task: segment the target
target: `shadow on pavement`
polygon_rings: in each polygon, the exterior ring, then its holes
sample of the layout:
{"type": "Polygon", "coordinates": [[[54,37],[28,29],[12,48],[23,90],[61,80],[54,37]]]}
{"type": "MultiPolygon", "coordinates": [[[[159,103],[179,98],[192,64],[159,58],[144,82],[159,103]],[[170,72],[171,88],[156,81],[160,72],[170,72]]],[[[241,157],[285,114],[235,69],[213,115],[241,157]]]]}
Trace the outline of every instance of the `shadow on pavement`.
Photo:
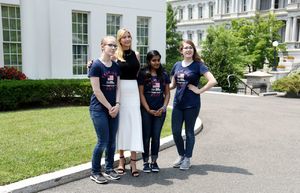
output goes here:
{"type": "Polygon", "coordinates": [[[186,171],[182,171],[177,168],[161,168],[159,173],[144,173],[140,170],[140,176],[138,177],[132,177],[130,174],[130,170],[127,170],[125,175],[121,177],[121,179],[117,181],[110,181],[110,183],[116,183],[122,185],[127,185],[125,186],[131,185],[135,187],[142,187],[149,186],[154,184],[165,185],[172,185],[174,182],[174,180],[185,180],[189,178],[189,176],[194,175],[208,175],[210,171],[211,172],[230,173],[246,175],[253,175],[252,173],[248,172],[248,170],[241,168],[229,166],[217,165],[206,164],[202,165],[193,165],[190,169],[186,171]]]}

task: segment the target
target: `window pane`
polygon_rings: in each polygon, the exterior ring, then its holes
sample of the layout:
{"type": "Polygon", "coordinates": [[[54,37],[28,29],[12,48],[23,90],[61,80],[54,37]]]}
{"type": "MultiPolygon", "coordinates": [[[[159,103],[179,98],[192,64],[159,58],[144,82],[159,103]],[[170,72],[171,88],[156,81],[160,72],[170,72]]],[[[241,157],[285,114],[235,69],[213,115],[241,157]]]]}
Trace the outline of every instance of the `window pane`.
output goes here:
{"type": "Polygon", "coordinates": [[[17,28],[16,20],[14,19],[10,19],[10,29],[12,29],[16,30],[17,28]]]}
{"type": "Polygon", "coordinates": [[[16,44],[11,44],[11,48],[10,46],[11,50],[10,52],[13,53],[17,53],[17,48],[16,44]]]}
{"type": "Polygon", "coordinates": [[[2,6],[2,17],[5,18],[3,17],[8,18],[9,17],[8,12],[8,7],[4,6],[2,6]]]}
{"type": "Polygon", "coordinates": [[[21,31],[18,31],[17,34],[17,41],[20,42],[21,42],[21,31]]]}
{"type": "Polygon", "coordinates": [[[3,40],[6,41],[10,41],[9,31],[3,30],[3,40]]]}
{"type": "Polygon", "coordinates": [[[15,31],[10,31],[10,37],[11,41],[17,41],[17,32],[15,31]]]}
{"type": "Polygon", "coordinates": [[[9,17],[11,18],[15,18],[16,16],[16,12],[15,7],[9,7],[9,17]]]}
{"type": "Polygon", "coordinates": [[[10,65],[10,55],[6,54],[4,56],[4,65],[10,65]]]}
{"type": "Polygon", "coordinates": [[[18,55],[18,65],[21,65],[22,63],[22,56],[20,55],[18,55]]]}
{"type": "Polygon", "coordinates": [[[3,45],[3,49],[4,53],[10,53],[10,45],[8,43],[4,43],[3,45]]]}
{"type": "Polygon", "coordinates": [[[9,29],[9,20],[4,18],[2,20],[3,29],[9,29]]]}

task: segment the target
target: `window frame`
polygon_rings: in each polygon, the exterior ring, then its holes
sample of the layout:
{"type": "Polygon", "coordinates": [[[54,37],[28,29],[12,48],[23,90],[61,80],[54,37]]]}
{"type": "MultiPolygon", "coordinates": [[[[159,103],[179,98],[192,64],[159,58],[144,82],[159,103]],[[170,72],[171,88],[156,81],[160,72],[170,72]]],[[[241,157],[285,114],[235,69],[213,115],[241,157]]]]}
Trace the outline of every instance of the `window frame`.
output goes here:
{"type": "Polygon", "coordinates": [[[87,75],[87,70],[86,66],[89,56],[89,14],[88,12],[78,11],[74,11],[76,10],[72,11],[72,71],[73,76],[80,76],[87,75]],[[76,21],[73,20],[74,18],[74,14],[76,14],[76,21]],[[74,24],[76,26],[76,30],[74,33],[74,24]],[[81,17],[83,18],[79,19],[79,15],[83,16],[81,17]],[[81,31],[80,32],[80,27],[82,27],[81,31]],[[81,41],[80,39],[79,37],[81,37],[81,41]],[[75,39],[76,37],[76,41],[74,41],[75,39]],[[83,17],[86,16],[86,18],[83,17]]]}
{"type": "Polygon", "coordinates": [[[0,32],[1,38],[1,44],[2,42],[0,53],[1,51],[2,55],[0,59],[3,61],[3,66],[12,67],[16,68],[17,70],[22,71],[23,66],[22,57],[22,40],[21,17],[21,12],[20,7],[19,5],[1,4],[0,5],[1,21],[0,23],[2,27],[1,34],[0,32]],[[7,15],[4,15],[4,8],[8,9],[7,10],[7,15]],[[4,24],[4,20],[7,20],[7,24],[5,28],[4,24]],[[14,13],[11,13],[12,8],[14,13]],[[7,48],[10,51],[6,52],[7,48]],[[15,36],[14,38],[12,37],[15,36]]]}

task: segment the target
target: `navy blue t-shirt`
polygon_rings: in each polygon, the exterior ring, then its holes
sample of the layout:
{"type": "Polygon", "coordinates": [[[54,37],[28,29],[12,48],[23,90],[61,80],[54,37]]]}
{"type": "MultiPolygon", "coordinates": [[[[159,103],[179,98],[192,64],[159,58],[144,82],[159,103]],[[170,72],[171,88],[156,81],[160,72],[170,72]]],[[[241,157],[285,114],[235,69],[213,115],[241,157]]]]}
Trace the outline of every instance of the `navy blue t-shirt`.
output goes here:
{"type": "Polygon", "coordinates": [[[163,106],[165,97],[164,94],[166,84],[170,84],[170,79],[169,75],[165,72],[163,72],[163,76],[160,78],[156,76],[147,77],[145,71],[143,70],[139,72],[138,79],[138,85],[143,85],[144,87],[144,95],[146,99],[147,104],[148,104],[150,109],[155,110],[157,110],[163,106]]]}
{"type": "Polygon", "coordinates": [[[200,107],[200,95],[195,93],[192,91],[188,89],[187,85],[189,84],[193,84],[193,85],[198,87],[200,78],[202,75],[209,71],[207,66],[202,62],[198,62],[196,61],[192,62],[189,66],[185,67],[182,67],[182,62],[180,61],[176,63],[175,63],[171,71],[171,75],[174,76],[176,83],[176,91],[174,99],[174,104],[173,102],[174,107],[178,107],[183,109],[188,108],[200,107]]]}
{"type": "MultiPolygon", "coordinates": [[[[95,59],[97,60],[94,60],[89,71],[88,77],[99,77],[100,85],[100,89],[109,103],[113,106],[115,105],[116,100],[116,96],[117,84],[118,76],[120,76],[120,71],[119,67],[117,63],[113,62],[111,67],[106,67],[99,59],[95,59]]],[[[95,94],[92,94],[90,104],[90,110],[97,110],[95,111],[107,110],[105,106],[99,102],[95,94]]]]}

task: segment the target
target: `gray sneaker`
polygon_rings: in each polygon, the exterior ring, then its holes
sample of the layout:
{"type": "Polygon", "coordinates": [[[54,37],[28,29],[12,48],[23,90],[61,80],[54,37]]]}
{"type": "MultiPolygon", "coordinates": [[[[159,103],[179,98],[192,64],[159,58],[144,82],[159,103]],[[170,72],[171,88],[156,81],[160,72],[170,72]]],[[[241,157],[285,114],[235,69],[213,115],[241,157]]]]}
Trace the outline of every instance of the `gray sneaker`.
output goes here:
{"type": "Polygon", "coordinates": [[[175,160],[175,162],[173,164],[173,168],[179,168],[182,163],[184,159],[184,157],[180,156],[175,160]]]}
{"type": "Polygon", "coordinates": [[[180,166],[180,170],[188,170],[191,166],[190,158],[187,158],[185,157],[181,165],[180,166]]]}
{"type": "Polygon", "coordinates": [[[101,175],[103,174],[98,174],[96,175],[91,175],[90,178],[92,180],[99,184],[106,184],[108,182],[107,179],[106,179],[101,175]]]}
{"type": "Polygon", "coordinates": [[[120,178],[119,174],[114,170],[110,170],[112,171],[106,171],[102,173],[105,178],[109,180],[119,180],[120,178]]]}

